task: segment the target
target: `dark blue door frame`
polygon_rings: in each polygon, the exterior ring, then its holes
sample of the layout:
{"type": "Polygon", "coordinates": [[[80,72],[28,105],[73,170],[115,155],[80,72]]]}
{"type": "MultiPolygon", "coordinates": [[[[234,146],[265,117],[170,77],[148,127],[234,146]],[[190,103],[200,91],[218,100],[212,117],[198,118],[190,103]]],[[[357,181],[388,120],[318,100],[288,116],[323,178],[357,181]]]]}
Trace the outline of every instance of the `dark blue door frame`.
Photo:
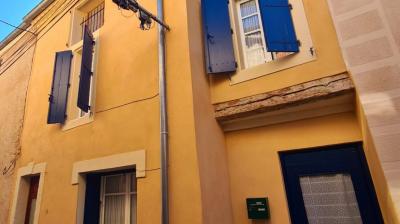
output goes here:
{"type": "Polygon", "coordinates": [[[362,146],[361,142],[344,144],[307,149],[286,151],[279,153],[284,180],[292,224],[303,224],[308,223],[307,216],[300,185],[300,177],[305,176],[311,176],[341,173],[345,173],[351,175],[352,180],[362,220],[364,224],[378,224],[383,223],[382,217],[375,191],[362,146]]]}

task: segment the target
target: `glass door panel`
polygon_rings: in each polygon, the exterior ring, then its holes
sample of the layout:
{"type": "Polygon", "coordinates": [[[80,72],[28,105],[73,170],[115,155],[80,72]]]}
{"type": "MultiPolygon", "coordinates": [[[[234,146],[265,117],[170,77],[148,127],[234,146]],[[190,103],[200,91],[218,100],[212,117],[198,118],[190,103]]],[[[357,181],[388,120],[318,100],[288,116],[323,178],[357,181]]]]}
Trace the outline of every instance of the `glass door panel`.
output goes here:
{"type": "Polygon", "coordinates": [[[330,224],[334,223],[351,224],[361,224],[362,221],[351,177],[349,174],[333,174],[331,175],[309,176],[300,177],[300,184],[308,221],[311,224],[330,224]]]}

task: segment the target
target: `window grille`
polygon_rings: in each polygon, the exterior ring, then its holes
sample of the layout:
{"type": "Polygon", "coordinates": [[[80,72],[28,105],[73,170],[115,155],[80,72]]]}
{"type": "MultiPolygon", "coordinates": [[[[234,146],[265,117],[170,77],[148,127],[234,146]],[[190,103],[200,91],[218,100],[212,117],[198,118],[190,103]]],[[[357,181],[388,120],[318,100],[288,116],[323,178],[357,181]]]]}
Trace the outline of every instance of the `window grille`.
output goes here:
{"type": "Polygon", "coordinates": [[[80,38],[83,38],[84,30],[85,25],[87,25],[89,29],[90,32],[92,33],[99,29],[99,28],[103,26],[104,22],[104,2],[101,3],[93,9],[87,13],[86,17],[84,17],[82,23],[81,22],[82,37],[80,38]]]}

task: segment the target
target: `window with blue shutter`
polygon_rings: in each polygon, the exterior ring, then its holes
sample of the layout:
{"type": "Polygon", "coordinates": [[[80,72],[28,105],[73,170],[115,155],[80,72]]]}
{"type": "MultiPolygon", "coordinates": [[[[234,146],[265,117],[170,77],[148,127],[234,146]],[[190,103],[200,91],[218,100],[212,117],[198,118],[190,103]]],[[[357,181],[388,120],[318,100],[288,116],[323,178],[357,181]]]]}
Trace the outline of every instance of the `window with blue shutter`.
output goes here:
{"type": "Polygon", "coordinates": [[[236,63],[234,53],[232,36],[232,32],[230,24],[229,10],[228,5],[228,0],[202,0],[202,9],[204,33],[205,56],[206,62],[206,70],[208,74],[223,73],[236,71],[236,63]]]}
{"type": "Polygon", "coordinates": [[[54,69],[52,86],[51,91],[49,98],[49,106],[48,119],[47,123],[50,124],[60,123],[64,123],[66,117],[66,113],[67,101],[69,85],[72,55],[72,51],[64,51],[62,52],[58,52],[56,53],[54,69]]]}
{"type": "Polygon", "coordinates": [[[87,112],[89,111],[90,107],[89,103],[91,83],[92,73],[93,48],[95,43],[92,35],[90,31],[86,25],[85,28],[83,39],[82,58],[80,74],[80,78],[78,96],[78,100],[77,105],[82,111],[87,112]]]}
{"type": "Polygon", "coordinates": [[[264,33],[268,51],[271,52],[299,52],[299,42],[297,39],[291,13],[291,6],[287,0],[259,0],[260,9],[262,17],[262,21],[264,28],[264,33]]]}

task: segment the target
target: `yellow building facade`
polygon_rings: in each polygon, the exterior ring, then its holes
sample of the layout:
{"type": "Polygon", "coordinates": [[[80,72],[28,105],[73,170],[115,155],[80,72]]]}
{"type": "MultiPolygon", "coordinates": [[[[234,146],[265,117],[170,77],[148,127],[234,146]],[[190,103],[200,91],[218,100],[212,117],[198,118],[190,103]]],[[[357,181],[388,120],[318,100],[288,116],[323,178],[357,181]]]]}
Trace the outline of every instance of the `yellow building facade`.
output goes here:
{"type": "MultiPolygon", "coordinates": [[[[399,217],[374,145],[352,76],[345,64],[327,1],[291,0],[290,13],[299,44],[297,52],[253,54],[252,34],[268,32],[266,28],[248,32],[245,20],[251,17],[259,19],[257,24],[267,24],[262,13],[264,1],[230,0],[225,13],[229,14],[232,37],[232,56],[236,63],[234,71],[212,74],[213,57],[209,51],[220,39],[210,40],[207,31],[210,21],[203,17],[213,4],[208,1],[175,1],[164,1],[165,22],[172,28],[166,34],[166,62],[169,151],[168,170],[169,222],[174,224],[193,223],[239,224],[246,223],[302,223],[319,219],[329,223],[328,214],[342,220],[349,218],[367,223],[399,223],[399,217]],[[321,209],[327,206],[339,207],[340,202],[318,204],[305,200],[309,195],[320,200],[327,199],[321,196],[340,191],[341,187],[330,189],[333,184],[346,186],[342,193],[352,200],[343,210],[350,212],[345,214],[321,209]],[[350,151],[357,155],[355,161],[361,165],[349,171],[341,164],[354,164],[346,157],[350,151]],[[262,216],[269,213],[267,218],[256,219],[250,214],[251,206],[262,206],[255,213],[262,216]],[[309,161],[303,165],[289,166],[297,157],[300,165],[305,152],[309,153],[309,161]],[[314,183],[320,184],[321,191],[316,195],[305,190],[314,183]],[[308,170],[301,173],[292,174],[293,170],[308,170]],[[255,205],[246,199],[258,200],[255,205]],[[246,10],[256,10],[245,16],[246,10]],[[262,200],[268,198],[266,206],[262,200]],[[352,174],[360,168],[360,173],[352,174]]],[[[160,129],[157,28],[155,22],[144,31],[139,28],[139,22],[134,12],[121,9],[111,0],[56,0],[42,2],[30,27],[37,35],[29,84],[21,143],[21,155],[17,162],[15,179],[8,217],[8,223],[24,223],[27,218],[36,223],[160,223],[161,215],[160,129]],[[91,108],[86,112],[77,107],[83,75],[82,69],[85,55],[85,23],[93,41],[88,101],[91,108]],[[57,71],[63,76],[68,73],[65,112],[61,122],[50,122],[51,105],[54,95],[57,71]],[[31,189],[33,177],[38,178],[36,191],[31,189]]],[[[139,3],[151,12],[157,12],[156,1],[143,0],[139,3]]],[[[260,44],[266,48],[267,38],[260,44]]]]}

